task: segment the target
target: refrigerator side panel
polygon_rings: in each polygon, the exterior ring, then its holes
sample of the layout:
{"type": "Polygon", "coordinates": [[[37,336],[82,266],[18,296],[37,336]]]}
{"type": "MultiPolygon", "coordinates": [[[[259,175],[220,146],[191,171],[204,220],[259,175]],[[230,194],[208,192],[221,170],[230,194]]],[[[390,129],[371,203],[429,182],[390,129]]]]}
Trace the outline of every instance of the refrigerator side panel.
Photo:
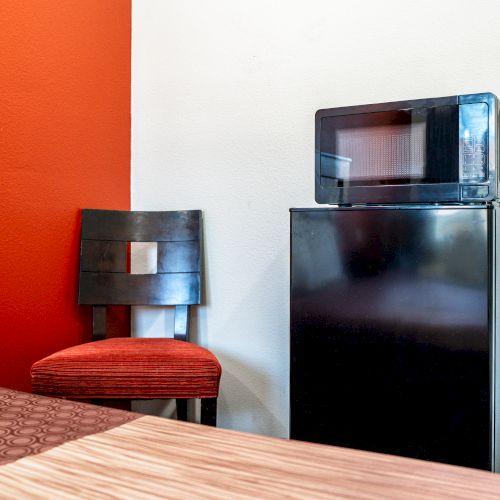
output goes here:
{"type": "Polygon", "coordinates": [[[496,207],[492,212],[492,231],[491,235],[492,253],[492,276],[491,299],[491,329],[492,333],[491,340],[491,438],[492,470],[496,472],[500,472],[500,410],[499,406],[500,400],[500,370],[497,364],[500,359],[500,328],[498,314],[500,310],[500,295],[497,291],[500,284],[500,270],[498,265],[500,261],[500,245],[498,239],[500,228],[500,208],[496,207]]]}
{"type": "Polygon", "coordinates": [[[486,469],[492,466],[490,429],[492,421],[490,364],[491,290],[491,209],[478,207],[404,208],[382,209],[362,207],[292,211],[291,290],[291,438],[332,444],[486,469]]]}

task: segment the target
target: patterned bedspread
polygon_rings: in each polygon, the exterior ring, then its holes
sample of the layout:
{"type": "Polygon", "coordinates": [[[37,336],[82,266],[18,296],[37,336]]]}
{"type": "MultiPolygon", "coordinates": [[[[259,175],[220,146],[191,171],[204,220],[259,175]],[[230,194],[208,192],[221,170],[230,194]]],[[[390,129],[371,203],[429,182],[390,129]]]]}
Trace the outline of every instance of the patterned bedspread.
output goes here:
{"type": "Polygon", "coordinates": [[[482,471],[360,451],[247,434],[56,399],[41,397],[0,388],[0,498],[65,498],[133,498],[142,499],[165,498],[308,498],[395,498],[452,498],[459,499],[500,498],[500,476],[482,471]]]}
{"type": "Polygon", "coordinates": [[[135,419],[141,415],[93,405],[79,403],[52,398],[47,398],[2,388],[0,388],[0,465],[31,455],[40,453],[68,441],[74,440],[87,435],[102,432],[135,419]]]}

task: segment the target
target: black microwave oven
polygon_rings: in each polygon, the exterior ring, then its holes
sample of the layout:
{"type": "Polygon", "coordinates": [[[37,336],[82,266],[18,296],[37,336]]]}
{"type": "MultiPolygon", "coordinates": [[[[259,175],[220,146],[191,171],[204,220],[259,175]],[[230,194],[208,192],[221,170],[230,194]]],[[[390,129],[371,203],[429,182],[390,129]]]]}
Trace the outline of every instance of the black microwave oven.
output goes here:
{"type": "Polygon", "coordinates": [[[433,203],[484,203],[498,198],[497,168],[498,160],[497,133],[498,99],[492,92],[464,95],[317,110],[315,121],[315,197],[317,203],[348,205],[355,204],[433,203]]]}

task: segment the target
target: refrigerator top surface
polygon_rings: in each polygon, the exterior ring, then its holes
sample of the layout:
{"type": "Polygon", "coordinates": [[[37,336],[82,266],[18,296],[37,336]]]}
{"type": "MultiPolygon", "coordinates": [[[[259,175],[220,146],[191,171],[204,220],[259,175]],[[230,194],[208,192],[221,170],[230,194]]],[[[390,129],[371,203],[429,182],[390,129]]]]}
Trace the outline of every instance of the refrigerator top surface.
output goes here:
{"type": "Polygon", "coordinates": [[[489,204],[462,204],[452,205],[430,204],[415,205],[413,204],[403,204],[399,205],[356,205],[352,206],[338,205],[332,205],[316,207],[293,207],[289,209],[290,212],[333,211],[344,210],[348,211],[357,210],[437,210],[459,210],[482,209],[494,209],[496,206],[489,204]]]}

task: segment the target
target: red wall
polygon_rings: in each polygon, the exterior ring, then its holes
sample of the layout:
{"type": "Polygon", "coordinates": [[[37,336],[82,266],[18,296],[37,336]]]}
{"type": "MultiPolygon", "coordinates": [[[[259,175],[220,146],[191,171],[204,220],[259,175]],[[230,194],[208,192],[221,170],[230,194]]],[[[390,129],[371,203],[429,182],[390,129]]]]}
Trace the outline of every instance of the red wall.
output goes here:
{"type": "Polygon", "coordinates": [[[34,361],[61,348],[79,343],[90,336],[91,318],[88,308],[77,305],[77,283],[79,244],[79,210],[84,207],[93,208],[128,209],[130,205],[130,98],[131,10],[130,0],[0,0],[0,385],[29,391],[29,368],[34,361]]]}

